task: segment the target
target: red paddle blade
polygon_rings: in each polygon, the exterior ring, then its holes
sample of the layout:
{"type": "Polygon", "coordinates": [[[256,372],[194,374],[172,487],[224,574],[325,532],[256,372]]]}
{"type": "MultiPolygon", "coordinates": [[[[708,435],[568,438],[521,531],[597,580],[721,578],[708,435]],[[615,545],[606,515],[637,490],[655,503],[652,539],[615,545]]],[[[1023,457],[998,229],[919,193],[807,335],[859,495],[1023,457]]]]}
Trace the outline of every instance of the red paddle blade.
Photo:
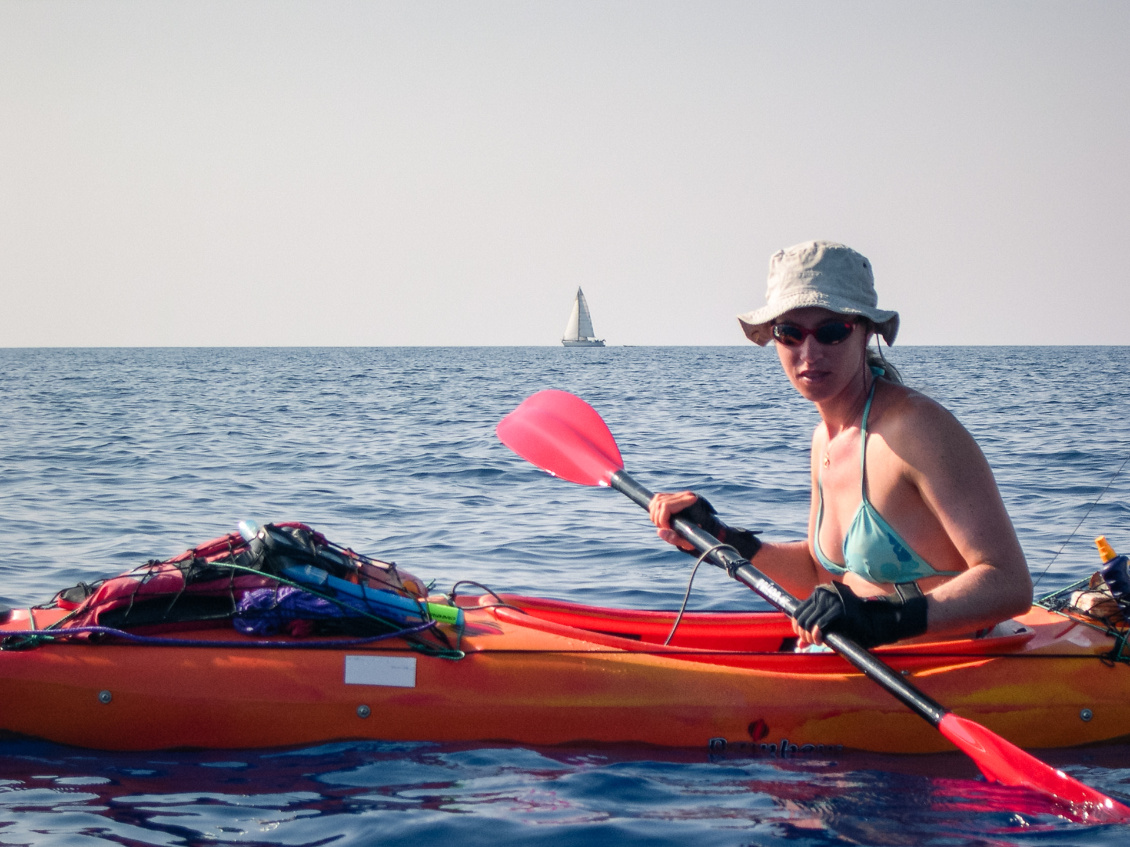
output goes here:
{"type": "Polygon", "coordinates": [[[1130,808],[1037,759],[979,724],[948,712],[937,725],[942,734],[973,759],[987,779],[1006,785],[1026,787],[1047,795],[1058,803],[1068,806],[1082,820],[1130,823],[1130,808]]]}
{"type": "Polygon", "coordinates": [[[579,397],[560,390],[544,390],[530,396],[497,425],[496,434],[502,442],[520,456],[550,474],[578,484],[608,486],[610,477],[624,467],[620,453],[611,433],[597,412],[579,397]]]}

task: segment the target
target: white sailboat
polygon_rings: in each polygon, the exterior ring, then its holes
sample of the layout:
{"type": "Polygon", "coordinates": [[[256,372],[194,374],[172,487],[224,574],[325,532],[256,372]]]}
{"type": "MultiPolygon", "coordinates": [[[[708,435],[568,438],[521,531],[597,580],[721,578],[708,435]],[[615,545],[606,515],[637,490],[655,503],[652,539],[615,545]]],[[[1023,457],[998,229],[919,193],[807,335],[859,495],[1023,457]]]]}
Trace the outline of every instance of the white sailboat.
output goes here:
{"type": "Polygon", "coordinates": [[[578,287],[576,296],[562,340],[562,344],[567,347],[604,347],[604,340],[595,338],[590,312],[586,300],[580,287],[578,287]]]}

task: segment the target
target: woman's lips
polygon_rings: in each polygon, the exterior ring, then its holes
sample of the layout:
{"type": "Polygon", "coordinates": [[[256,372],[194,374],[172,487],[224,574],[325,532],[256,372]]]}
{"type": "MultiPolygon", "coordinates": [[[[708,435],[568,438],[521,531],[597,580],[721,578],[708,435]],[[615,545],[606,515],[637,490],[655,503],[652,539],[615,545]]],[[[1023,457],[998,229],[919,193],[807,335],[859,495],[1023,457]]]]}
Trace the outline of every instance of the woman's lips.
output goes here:
{"type": "Polygon", "coordinates": [[[798,379],[810,383],[817,383],[827,378],[830,372],[824,370],[806,369],[797,372],[798,379]]]}

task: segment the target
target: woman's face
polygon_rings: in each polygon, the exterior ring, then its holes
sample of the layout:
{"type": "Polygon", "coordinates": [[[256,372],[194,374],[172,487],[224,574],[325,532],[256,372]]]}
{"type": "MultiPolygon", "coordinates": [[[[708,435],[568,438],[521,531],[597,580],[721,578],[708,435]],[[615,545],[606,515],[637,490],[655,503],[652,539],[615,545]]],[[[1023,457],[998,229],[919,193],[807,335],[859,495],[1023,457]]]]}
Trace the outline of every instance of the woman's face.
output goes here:
{"type": "Polygon", "coordinates": [[[798,392],[808,400],[818,403],[836,398],[864,373],[868,333],[866,324],[857,319],[819,308],[803,308],[787,312],[774,321],[774,342],[785,373],[798,392]]]}

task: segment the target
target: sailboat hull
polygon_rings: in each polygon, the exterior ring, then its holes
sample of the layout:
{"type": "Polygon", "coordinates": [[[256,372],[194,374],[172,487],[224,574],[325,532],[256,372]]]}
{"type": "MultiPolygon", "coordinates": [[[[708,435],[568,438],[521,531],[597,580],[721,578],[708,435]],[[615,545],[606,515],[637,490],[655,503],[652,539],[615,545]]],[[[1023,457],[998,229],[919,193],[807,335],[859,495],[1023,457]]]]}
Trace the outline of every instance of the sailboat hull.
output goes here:
{"type": "Polygon", "coordinates": [[[604,347],[605,343],[604,340],[598,339],[563,339],[562,342],[563,346],[570,347],[604,347]]]}

